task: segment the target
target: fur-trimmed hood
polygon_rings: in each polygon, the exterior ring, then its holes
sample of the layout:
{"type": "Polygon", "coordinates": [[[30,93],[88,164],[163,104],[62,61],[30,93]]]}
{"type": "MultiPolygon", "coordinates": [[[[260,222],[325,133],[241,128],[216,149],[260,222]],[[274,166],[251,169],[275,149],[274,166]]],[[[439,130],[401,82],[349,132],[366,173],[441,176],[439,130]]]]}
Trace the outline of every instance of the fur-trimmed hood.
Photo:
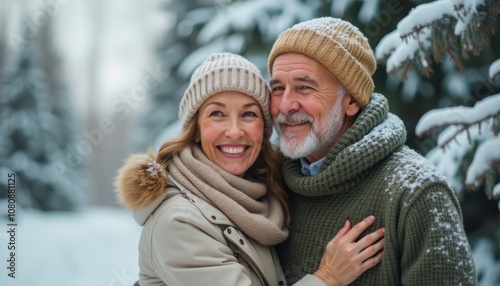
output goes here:
{"type": "Polygon", "coordinates": [[[123,167],[119,170],[115,181],[116,193],[119,203],[132,210],[136,210],[149,204],[165,196],[165,187],[167,184],[167,177],[164,166],[161,166],[156,160],[153,153],[147,154],[139,154],[131,155],[126,161],[123,167]]]}

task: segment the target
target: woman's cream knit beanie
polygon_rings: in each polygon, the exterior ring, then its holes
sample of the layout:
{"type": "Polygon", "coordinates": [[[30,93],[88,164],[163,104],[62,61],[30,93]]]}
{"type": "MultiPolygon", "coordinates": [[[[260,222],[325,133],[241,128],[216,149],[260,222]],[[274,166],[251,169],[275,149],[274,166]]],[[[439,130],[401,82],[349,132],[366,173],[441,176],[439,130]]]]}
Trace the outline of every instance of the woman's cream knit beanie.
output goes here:
{"type": "Polygon", "coordinates": [[[372,76],[376,69],[376,61],[373,52],[367,40],[359,30],[349,22],[340,19],[329,17],[322,17],[299,23],[284,31],[275,42],[270,53],[268,60],[268,65],[269,73],[272,78],[272,70],[273,64],[277,56],[284,53],[293,52],[304,54],[314,59],[324,65],[330,72],[334,74],[350,93],[359,103],[362,108],[366,106],[374,89],[374,85],[372,76]]]}
{"type": "Polygon", "coordinates": [[[223,91],[234,91],[243,93],[250,96],[256,100],[259,104],[264,117],[265,128],[264,133],[269,139],[272,132],[272,120],[269,109],[270,91],[267,83],[262,76],[258,68],[243,57],[235,54],[225,52],[214,54],[207,59],[194,71],[189,85],[181,101],[179,111],[179,116],[184,130],[205,100],[211,96],[223,91]]]}

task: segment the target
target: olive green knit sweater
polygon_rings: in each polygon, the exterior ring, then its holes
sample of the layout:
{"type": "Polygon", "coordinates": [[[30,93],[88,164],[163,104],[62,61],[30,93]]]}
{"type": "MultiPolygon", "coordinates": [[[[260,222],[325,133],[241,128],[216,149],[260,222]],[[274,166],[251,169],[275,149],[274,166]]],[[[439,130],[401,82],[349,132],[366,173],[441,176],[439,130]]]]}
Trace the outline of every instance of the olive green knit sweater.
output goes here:
{"type": "Polygon", "coordinates": [[[289,283],[292,284],[308,273],[312,273],[317,269],[326,244],[344,224],[348,218],[354,224],[372,214],[376,217],[375,224],[366,232],[371,232],[381,227],[386,227],[384,257],[381,263],[363,274],[352,285],[475,285],[477,280],[469,244],[464,232],[460,207],[454,194],[436,168],[415,152],[404,146],[406,131],[401,119],[388,112],[387,100],[382,95],[373,94],[370,103],[358,117],[355,123],[343,136],[326,157],[318,176],[306,177],[301,174],[299,160],[284,159],[283,171],[287,185],[291,189],[290,200],[292,215],[292,229],[289,239],[278,247],[283,267],[289,283]]]}

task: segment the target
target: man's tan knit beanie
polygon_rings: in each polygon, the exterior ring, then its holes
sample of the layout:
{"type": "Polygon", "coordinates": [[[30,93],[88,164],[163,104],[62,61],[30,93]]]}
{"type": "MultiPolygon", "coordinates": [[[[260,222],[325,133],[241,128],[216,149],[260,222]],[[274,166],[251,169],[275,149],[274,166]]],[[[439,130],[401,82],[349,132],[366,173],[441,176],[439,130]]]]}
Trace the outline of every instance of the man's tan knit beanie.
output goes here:
{"type": "Polygon", "coordinates": [[[373,52],[367,40],[357,27],[346,21],[340,19],[329,17],[322,17],[299,23],[281,33],[275,42],[268,58],[268,65],[269,73],[272,78],[272,70],[273,64],[277,56],[284,53],[291,52],[302,53],[314,59],[322,64],[332,73],[336,76],[354,98],[358,101],[362,108],[366,106],[374,89],[374,85],[372,76],[376,69],[376,61],[373,52]]]}
{"type": "Polygon", "coordinates": [[[207,59],[194,71],[189,85],[180,103],[179,116],[184,131],[187,126],[206,99],[213,95],[223,91],[234,91],[243,93],[250,96],[256,100],[259,104],[264,117],[265,128],[264,133],[269,139],[272,132],[272,120],[269,109],[270,91],[267,83],[256,66],[241,56],[227,52],[214,54],[207,59]]]}

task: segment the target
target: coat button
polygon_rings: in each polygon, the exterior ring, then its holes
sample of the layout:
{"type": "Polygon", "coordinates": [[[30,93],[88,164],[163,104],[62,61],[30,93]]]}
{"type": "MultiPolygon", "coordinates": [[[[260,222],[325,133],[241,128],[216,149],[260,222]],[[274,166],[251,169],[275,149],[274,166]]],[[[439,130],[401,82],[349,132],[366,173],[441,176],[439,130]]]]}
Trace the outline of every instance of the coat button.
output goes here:
{"type": "Polygon", "coordinates": [[[239,253],[234,253],[235,258],[238,258],[239,257],[239,253]]]}
{"type": "Polygon", "coordinates": [[[227,231],[228,234],[231,234],[232,233],[231,229],[228,228],[227,231]]]}
{"type": "Polygon", "coordinates": [[[244,243],[243,239],[240,239],[239,241],[241,245],[244,245],[244,243]]]}

